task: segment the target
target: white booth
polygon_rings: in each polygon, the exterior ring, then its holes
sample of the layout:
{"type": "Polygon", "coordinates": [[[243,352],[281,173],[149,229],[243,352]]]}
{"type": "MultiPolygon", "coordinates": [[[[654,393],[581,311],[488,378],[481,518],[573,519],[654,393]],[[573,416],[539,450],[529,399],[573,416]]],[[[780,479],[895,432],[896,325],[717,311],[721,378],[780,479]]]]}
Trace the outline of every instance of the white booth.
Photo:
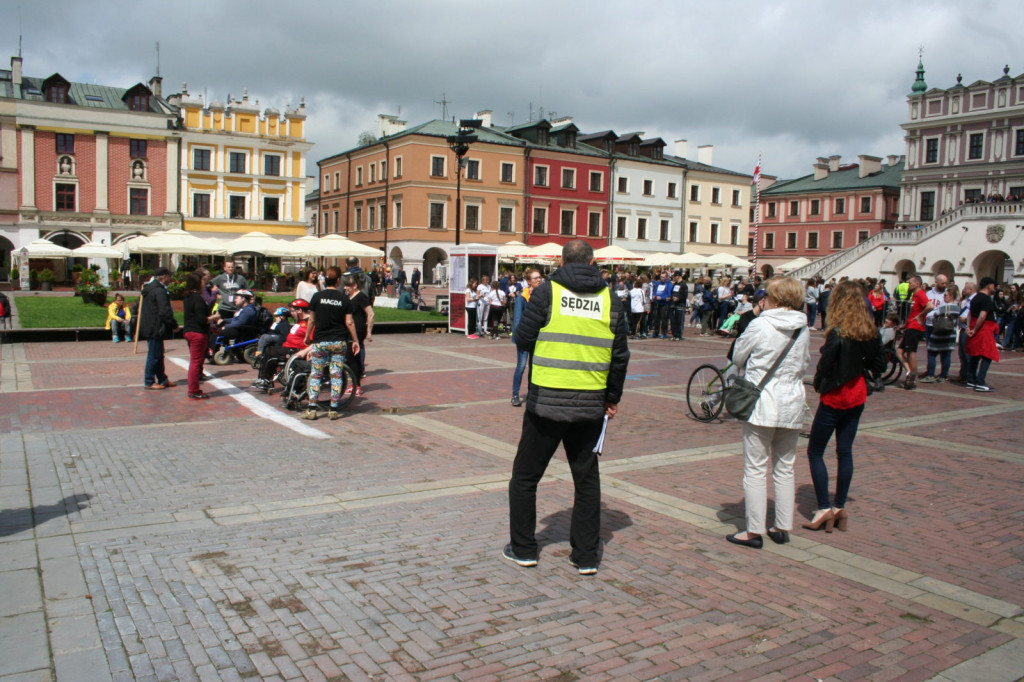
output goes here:
{"type": "Polygon", "coordinates": [[[487,275],[494,281],[497,275],[498,259],[498,245],[464,244],[450,248],[449,293],[449,331],[466,332],[465,288],[470,277],[474,278],[479,282],[483,275],[487,275]]]}

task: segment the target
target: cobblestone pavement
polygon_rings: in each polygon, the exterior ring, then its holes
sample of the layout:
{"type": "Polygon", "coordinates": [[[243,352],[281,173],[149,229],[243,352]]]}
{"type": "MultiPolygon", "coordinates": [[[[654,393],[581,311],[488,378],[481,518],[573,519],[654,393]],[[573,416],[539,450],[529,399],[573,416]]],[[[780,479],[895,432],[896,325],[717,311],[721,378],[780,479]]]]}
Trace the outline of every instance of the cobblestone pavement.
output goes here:
{"type": "MultiPolygon", "coordinates": [[[[604,557],[597,576],[581,577],[567,564],[571,479],[563,458],[554,460],[539,494],[541,565],[524,570],[499,557],[507,536],[507,483],[523,412],[508,405],[515,355],[508,342],[427,334],[379,337],[370,345],[366,391],[339,421],[298,422],[275,398],[248,392],[254,372],[239,365],[212,368],[209,402],[189,402],[182,387],[157,392],[141,390],[144,354],[107,342],[0,345],[0,679],[23,680],[506,680],[746,680],[1014,680],[1024,674],[1024,450],[1019,437],[1024,401],[1024,354],[1008,354],[989,374],[995,393],[978,394],[952,384],[924,385],[914,393],[892,388],[870,398],[858,439],[848,533],[794,531],[791,543],[756,551],[728,545],[723,535],[743,526],[740,429],[732,419],[705,425],[688,418],[683,388],[694,366],[722,360],[725,340],[637,341],[620,415],[611,423],[602,464],[604,557]]],[[[809,473],[798,459],[798,524],[814,512],[809,473]]],[[[171,379],[184,379],[185,344],[169,342],[171,379]]]]}

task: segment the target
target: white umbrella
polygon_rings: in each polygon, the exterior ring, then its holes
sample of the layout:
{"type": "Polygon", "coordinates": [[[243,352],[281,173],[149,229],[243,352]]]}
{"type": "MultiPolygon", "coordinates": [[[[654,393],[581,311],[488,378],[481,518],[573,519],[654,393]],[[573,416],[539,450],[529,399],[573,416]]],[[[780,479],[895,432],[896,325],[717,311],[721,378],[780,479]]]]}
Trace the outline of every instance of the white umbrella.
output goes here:
{"type": "Polygon", "coordinates": [[[796,270],[812,263],[810,259],[803,257],[799,257],[779,265],[776,269],[782,272],[787,272],[796,270]]]}
{"type": "Polygon", "coordinates": [[[507,260],[515,259],[523,256],[530,249],[522,242],[517,240],[513,240],[498,246],[498,255],[500,259],[507,260]]]}
{"type": "Polygon", "coordinates": [[[708,265],[718,265],[731,268],[740,267],[752,267],[753,264],[743,259],[731,254],[721,252],[707,257],[708,265]]]}
{"type": "Polygon", "coordinates": [[[222,255],[228,253],[220,241],[212,238],[203,238],[182,229],[173,229],[130,240],[129,250],[136,253],[153,254],[184,254],[207,255],[222,255]]]}
{"type": "Polygon", "coordinates": [[[294,244],[300,248],[297,255],[308,258],[320,257],[333,258],[351,257],[364,258],[380,258],[384,256],[384,252],[356,241],[347,238],[339,234],[329,234],[322,237],[308,235],[295,240],[294,244]]]}
{"type": "Polygon", "coordinates": [[[672,254],[674,253],[659,253],[648,257],[643,264],[648,266],[657,267],[674,267],[683,268],[702,267],[708,264],[707,257],[694,253],[672,254]]]}
{"type": "Polygon", "coordinates": [[[561,258],[563,246],[556,242],[550,242],[527,248],[518,259],[525,263],[533,263],[550,264],[557,261],[561,258]]]}
{"type": "Polygon", "coordinates": [[[235,238],[224,241],[223,246],[227,253],[232,254],[245,252],[256,253],[271,257],[287,257],[300,256],[304,254],[303,248],[288,240],[273,237],[263,232],[256,231],[247,233],[235,238]]]}
{"type": "Polygon", "coordinates": [[[38,239],[29,243],[25,248],[27,249],[29,258],[37,258],[41,259],[50,258],[63,258],[74,257],[73,252],[69,249],[60,246],[46,239],[38,239]]]}
{"type": "Polygon", "coordinates": [[[72,254],[74,257],[104,259],[120,259],[124,256],[122,250],[108,246],[99,242],[89,242],[73,250],[72,254]]]}
{"type": "Polygon", "coordinates": [[[618,262],[624,262],[628,261],[638,263],[644,260],[645,256],[631,251],[617,245],[610,245],[594,251],[594,258],[597,263],[618,262]]]}

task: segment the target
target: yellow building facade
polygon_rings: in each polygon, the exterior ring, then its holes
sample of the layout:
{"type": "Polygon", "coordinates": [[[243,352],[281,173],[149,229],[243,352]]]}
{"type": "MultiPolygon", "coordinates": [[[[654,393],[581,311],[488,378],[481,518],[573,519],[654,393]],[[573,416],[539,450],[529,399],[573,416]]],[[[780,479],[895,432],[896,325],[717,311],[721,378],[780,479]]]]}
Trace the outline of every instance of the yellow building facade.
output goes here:
{"type": "Polygon", "coordinates": [[[279,236],[300,237],[306,233],[305,204],[306,156],[312,145],[304,138],[306,117],[304,102],[296,109],[286,108],[283,115],[274,108],[260,109],[258,102],[250,103],[247,93],[239,100],[229,98],[227,104],[217,101],[208,103],[184,89],[181,94],[169,97],[168,101],[179,108],[182,129],[181,158],[181,204],[184,230],[220,234],[227,237],[253,231],[279,236]]]}

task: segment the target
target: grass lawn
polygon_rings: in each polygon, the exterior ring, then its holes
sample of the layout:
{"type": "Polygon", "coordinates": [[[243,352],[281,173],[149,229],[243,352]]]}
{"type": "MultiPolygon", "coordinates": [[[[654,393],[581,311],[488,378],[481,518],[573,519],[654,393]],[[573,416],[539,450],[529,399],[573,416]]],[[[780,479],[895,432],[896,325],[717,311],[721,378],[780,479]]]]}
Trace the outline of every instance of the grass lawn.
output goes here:
{"type": "MultiPolygon", "coordinates": [[[[16,306],[21,328],[57,328],[102,327],[106,320],[106,307],[83,303],[81,297],[68,296],[16,296],[10,298],[16,306]]],[[[375,308],[375,318],[377,322],[400,321],[441,321],[447,318],[432,311],[411,311],[383,308],[375,308]]],[[[286,295],[279,297],[268,297],[265,302],[269,308],[271,303],[280,304],[290,302],[292,298],[286,295]]],[[[175,315],[180,325],[183,323],[183,315],[178,311],[175,315]]],[[[129,307],[136,297],[127,297],[129,307]]],[[[174,302],[177,308],[180,308],[180,302],[174,302]]],[[[107,302],[112,302],[112,296],[107,302]]]]}

